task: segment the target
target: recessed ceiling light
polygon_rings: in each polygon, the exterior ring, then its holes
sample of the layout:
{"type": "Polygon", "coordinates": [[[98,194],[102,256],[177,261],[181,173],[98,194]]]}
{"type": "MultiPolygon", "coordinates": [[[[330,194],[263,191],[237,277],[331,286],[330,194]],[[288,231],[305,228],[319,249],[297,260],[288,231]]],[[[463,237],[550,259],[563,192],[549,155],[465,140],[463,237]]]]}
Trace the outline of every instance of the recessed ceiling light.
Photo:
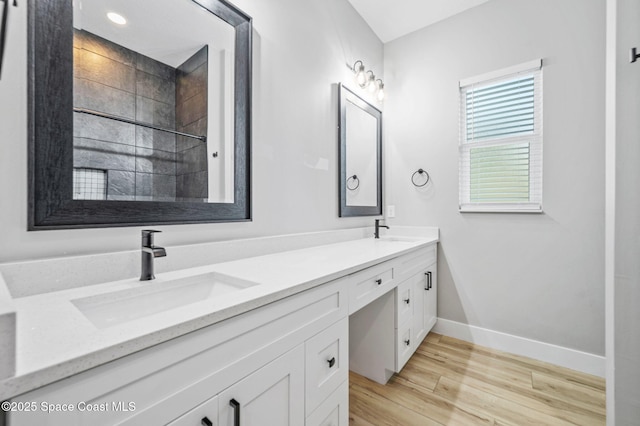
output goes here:
{"type": "Polygon", "coordinates": [[[108,14],[107,12],[107,17],[113,22],[119,25],[123,25],[127,22],[125,18],[121,15],[117,13],[113,12],[109,12],[108,14]]]}

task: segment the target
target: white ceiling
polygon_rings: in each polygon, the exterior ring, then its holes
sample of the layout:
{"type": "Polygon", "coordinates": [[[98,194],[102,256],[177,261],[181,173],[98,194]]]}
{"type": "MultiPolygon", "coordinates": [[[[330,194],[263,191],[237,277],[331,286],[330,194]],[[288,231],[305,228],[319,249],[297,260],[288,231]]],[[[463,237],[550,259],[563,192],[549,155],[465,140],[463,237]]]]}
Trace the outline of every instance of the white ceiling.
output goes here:
{"type": "Polygon", "coordinates": [[[489,0],[348,0],[365,20],[381,40],[385,43],[412,32],[484,3],[489,0]]]}
{"type": "Polygon", "coordinates": [[[233,27],[193,2],[178,2],[172,0],[74,0],[74,27],[85,30],[173,67],[178,66],[205,45],[209,45],[209,56],[213,49],[220,50],[224,49],[233,51],[235,32],[233,27]],[[113,23],[107,17],[107,12],[116,12],[127,19],[127,23],[121,26],[113,23]]]}

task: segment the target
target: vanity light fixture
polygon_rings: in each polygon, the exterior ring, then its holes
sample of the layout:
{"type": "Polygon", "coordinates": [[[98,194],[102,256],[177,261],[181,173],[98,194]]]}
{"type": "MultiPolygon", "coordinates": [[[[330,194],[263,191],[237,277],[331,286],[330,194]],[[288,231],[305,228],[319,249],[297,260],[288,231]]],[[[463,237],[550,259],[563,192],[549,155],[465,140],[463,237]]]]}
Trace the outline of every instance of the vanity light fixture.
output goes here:
{"type": "Polygon", "coordinates": [[[376,99],[381,103],[385,97],[384,89],[384,85],[381,79],[376,79],[375,74],[370,70],[365,71],[364,63],[360,60],[357,60],[353,66],[346,65],[353,71],[356,83],[363,89],[368,89],[369,93],[376,94],[376,99]]]}
{"type": "Polygon", "coordinates": [[[356,82],[357,82],[360,87],[365,88],[368,82],[367,77],[365,71],[364,65],[362,61],[358,60],[359,61],[356,61],[352,69],[355,75],[356,82]]]}
{"type": "Polygon", "coordinates": [[[120,25],[124,25],[128,22],[127,21],[123,16],[117,13],[113,12],[108,12],[107,15],[108,19],[112,21],[114,23],[120,25]]]}

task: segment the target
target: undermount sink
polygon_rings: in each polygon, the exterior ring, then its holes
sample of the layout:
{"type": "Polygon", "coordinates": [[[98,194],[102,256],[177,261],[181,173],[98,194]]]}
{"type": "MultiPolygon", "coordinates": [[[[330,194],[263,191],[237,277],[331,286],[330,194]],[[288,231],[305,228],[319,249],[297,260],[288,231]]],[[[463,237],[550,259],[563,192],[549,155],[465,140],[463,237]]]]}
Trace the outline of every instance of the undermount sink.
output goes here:
{"type": "Polygon", "coordinates": [[[116,291],[108,293],[71,300],[72,304],[88,319],[98,328],[105,328],[148,316],[245,289],[258,284],[213,272],[170,280],[158,279],[141,287],[116,291]]]}

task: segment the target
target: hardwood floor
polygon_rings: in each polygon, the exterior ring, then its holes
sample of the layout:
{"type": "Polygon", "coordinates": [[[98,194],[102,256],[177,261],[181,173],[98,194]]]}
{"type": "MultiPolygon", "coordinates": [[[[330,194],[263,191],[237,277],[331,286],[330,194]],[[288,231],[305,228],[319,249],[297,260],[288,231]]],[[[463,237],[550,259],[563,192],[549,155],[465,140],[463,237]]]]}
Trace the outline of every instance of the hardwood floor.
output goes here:
{"type": "Polygon", "coordinates": [[[417,425],[494,425],[499,426],[544,425],[605,425],[605,384],[604,379],[531,359],[498,351],[434,333],[430,333],[400,374],[394,375],[385,387],[354,373],[350,372],[350,426],[387,425],[402,426],[417,425]]]}

